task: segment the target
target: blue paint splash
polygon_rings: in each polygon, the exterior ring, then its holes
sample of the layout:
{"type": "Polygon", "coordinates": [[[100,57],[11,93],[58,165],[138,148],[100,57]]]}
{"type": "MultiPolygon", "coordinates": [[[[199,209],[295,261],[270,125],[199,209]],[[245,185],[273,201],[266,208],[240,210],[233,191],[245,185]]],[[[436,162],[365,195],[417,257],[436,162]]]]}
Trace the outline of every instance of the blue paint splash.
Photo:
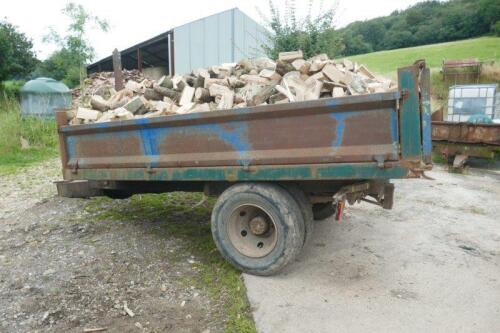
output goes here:
{"type": "Polygon", "coordinates": [[[335,139],[333,140],[331,144],[333,149],[335,149],[341,146],[342,144],[344,134],[345,126],[345,120],[350,117],[355,115],[359,115],[359,113],[355,112],[340,112],[338,113],[331,113],[330,116],[331,117],[336,120],[335,135],[335,139]]]}

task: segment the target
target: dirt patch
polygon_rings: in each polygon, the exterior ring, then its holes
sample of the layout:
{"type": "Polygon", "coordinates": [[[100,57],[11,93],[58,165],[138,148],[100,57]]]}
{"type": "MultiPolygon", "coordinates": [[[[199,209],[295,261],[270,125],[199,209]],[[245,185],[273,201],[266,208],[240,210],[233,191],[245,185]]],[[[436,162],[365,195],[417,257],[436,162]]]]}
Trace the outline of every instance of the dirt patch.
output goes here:
{"type": "Polygon", "coordinates": [[[2,215],[0,220],[0,331],[15,332],[51,331],[56,332],[81,332],[86,328],[107,328],[109,332],[216,332],[240,330],[250,332],[254,330],[244,287],[239,274],[226,264],[218,254],[210,238],[210,202],[192,208],[202,199],[201,195],[180,193],[160,195],[135,196],[126,200],[114,200],[99,198],[89,200],[59,198],[54,196],[53,174],[57,179],[57,164],[49,161],[44,167],[37,166],[18,174],[2,177],[1,181],[8,180],[2,192],[13,194],[1,199],[2,215]],[[25,181],[41,171],[48,173],[44,180],[25,181]]]}

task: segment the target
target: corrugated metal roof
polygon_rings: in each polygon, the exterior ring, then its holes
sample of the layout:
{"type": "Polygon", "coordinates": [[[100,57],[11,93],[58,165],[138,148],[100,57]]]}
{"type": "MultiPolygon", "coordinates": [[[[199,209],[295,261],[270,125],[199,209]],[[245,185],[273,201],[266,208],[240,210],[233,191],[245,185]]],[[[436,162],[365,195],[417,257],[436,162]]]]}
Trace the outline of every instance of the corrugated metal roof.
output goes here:
{"type": "MultiPolygon", "coordinates": [[[[122,66],[128,69],[137,68],[137,50],[140,48],[144,67],[162,66],[169,67],[169,50],[168,35],[174,35],[174,55],[175,73],[187,73],[193,69],[228,62],[234,62],[244,58],[263,56],[261,46],[265,41],[265,29],[237,8],[227,10],[179,26],[159,35],[121,51],[122,66]]],[[[108,56],[86,67],[89,73],[103,70],[112,71],[112,57],[108,56]]]]}

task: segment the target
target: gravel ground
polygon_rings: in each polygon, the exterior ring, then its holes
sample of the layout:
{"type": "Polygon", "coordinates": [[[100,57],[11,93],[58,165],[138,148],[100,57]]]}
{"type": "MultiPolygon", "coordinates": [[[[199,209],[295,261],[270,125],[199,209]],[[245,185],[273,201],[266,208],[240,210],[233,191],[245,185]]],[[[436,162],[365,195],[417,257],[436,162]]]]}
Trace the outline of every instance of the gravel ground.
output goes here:
{"type": "MultiPolygon", "coordinates": [[[[59,161],[53,160],[43,164],[28,168],[17,174],[0,177],[1,188],[0,199],[0,332],[83,332],[84,328],[107,328],[109,332],[220,332],[224,330],[225,312],[223,302],[219,302],[193,282],[199,272],[199,259],[187,252],[181,239],[169,235],[164,232],[165,220],[122,221],[98,215],[119,205],[127,205],[124,200],[117,201],[97,199],[90,200],[60,198],[55,196],[55,187],[51,182],[59,178],[59,161]]],[[[181,218],[195,220],[200,218],[181,204],[173,205],[177,210],[187,212],[178,214],[181,218]]],[[[186,197],[186,205],[196,204],[191,197],[186,197]]]]}
{"type": "MultiPolygon", "coordinates": [[[[216,332],[227,331],[228,312],[237,305],[233,311],[237,318],[248,316],[245,311],[244,286],[220,291],[216,279],[239,277],[221,261],[210,240],[209,221],[210,204],[193,209],[201,197],[188,194],[171,194],[122,200],[57,198],[52,181],[60,179],[59,163],[57,159],[0,178],[0,332],[83,332],[85,328],[107,328],[109,332],[216,332]],[[193,243],[200,247],[196,252],[185,245],[193,243]],[[207,281],[207,267],[212,270],[207,281]],[[188,239],[177,236],[190,235],[188,239]]],[[[395,210],[388,211],[366,204],[349,207],[343,222],[325,221],[317,223],[313,238],[296,262],[286,268],[282,274],[266,278],[244,275],[257,327],[260,332],[328,332],[337,331],[360,332],[422,332],[500,332],[500,178],[479,172],[468,175],[451,174],[439,169],[428,174],[436,180],[397,180],[395,210]]],[[[252,332],[251,318],[243,326],[252,332]]],[[[230,332],[243,331],[232,325],[230,332]]]]}
{"type": "Polygon", "coordinates": [[[436,180],[396,180],[395,207],[390,212],[365,203],[346,208],[345,220],[338,222],[330,220],[317,223],[312,242],[304,250],[297,262],[287,267],[282,274],[268,278],[245,275],[245,282],[259,332],[450,332],[500,332],[500,178],[478,172],[468,175],[451,174],[437,168],[428,174],[436,180]]]}

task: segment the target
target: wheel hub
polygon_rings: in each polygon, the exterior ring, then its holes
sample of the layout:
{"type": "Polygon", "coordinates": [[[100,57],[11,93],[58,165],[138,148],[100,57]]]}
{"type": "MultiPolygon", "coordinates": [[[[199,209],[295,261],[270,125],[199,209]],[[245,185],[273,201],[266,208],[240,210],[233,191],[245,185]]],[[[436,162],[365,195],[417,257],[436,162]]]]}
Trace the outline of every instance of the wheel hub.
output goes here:
{"type": "Polygon", "coordinates": [[[250,231],[255,235],[262,235],[266,233],[269,229],[269,224],[263,216],[257,216],[252,219],[249,222],[250,231]]]}
{"type": "Polygon", "coordinates": [[[273,251],[277,243],[277,232],[275,224],[271,216],[261,207],[251,204],[247,204],[238,207],[232,212],[227,225],[227,232],[229,239],[234,247],[242,254],[249,257],[259,258],[267,255],[273,251]]]}

